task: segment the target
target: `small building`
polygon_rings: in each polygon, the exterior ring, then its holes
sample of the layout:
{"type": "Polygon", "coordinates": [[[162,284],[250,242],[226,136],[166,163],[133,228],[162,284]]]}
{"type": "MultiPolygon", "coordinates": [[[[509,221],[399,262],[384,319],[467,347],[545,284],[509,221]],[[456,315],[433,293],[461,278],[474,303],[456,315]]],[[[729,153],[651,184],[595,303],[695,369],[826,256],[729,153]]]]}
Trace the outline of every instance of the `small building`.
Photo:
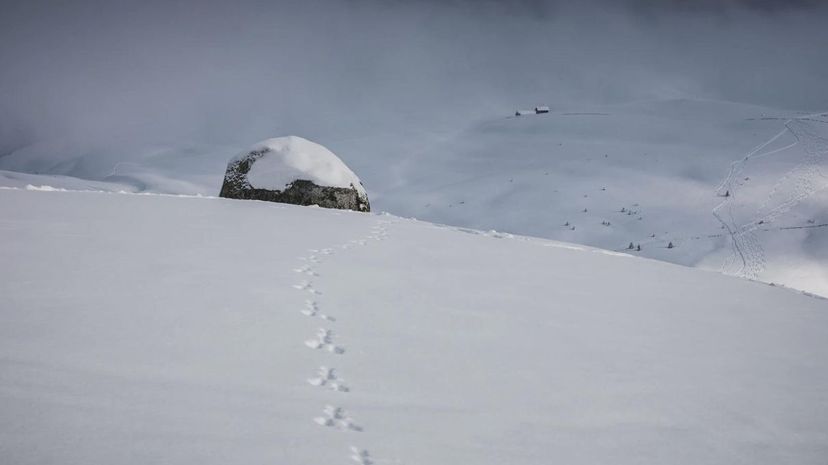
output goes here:
{"type": "Polygon", "coordinates": [[[536,108],[535,106],[534,112],[537,114],[549,113],[550,110],[548,106],[537,106],[536,108]]]}

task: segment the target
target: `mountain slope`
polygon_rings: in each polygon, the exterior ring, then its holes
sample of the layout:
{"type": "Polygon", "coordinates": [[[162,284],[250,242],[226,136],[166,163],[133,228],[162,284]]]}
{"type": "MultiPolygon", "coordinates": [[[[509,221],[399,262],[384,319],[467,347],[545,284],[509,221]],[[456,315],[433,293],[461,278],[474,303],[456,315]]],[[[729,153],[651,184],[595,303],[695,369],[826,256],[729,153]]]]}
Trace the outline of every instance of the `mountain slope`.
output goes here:
{"type": "Polygon", "coordinates": [[[445,227],[395,217],[212,198],[6,190],[0,192],[0,411],[0,453],[11,463],[270,463],[527,464],[570,463],[737,464],[821,464],[828,451],[828,307],[826,301],[771,286],[649,260],[550,241],[445,227]]]}
{"type": "Polygon", "coordinates": [[[588,108],[559,108],[548,114],[504,118],[482,122],[434,148],[411,166],[402,183],[380,199],[386,210],[433,221],[480,229],[496,229],[617,250],[640,245],[638,255],[788,285],[828,296],[828,215],[828,119],[819,115],[807,115],[723,102],[678,100],[588,108]],[[752,251],[742,253],[746,236],[751,236],[752,251]]]}
{"type": "MultiPolygon", "coordinates": [[[[637,255],[786,285],[828,296],[828,135],[828,117],[722,101],[679,99],[597,106],[553,104],[550,114],[513,117],[507,108],[472,121],[463,116],[439,115],[440,124],[419,122],[410,126],[368,127],[362,131],[329,129],[306,135],[337,153],[363,179],[374,209],[475,229],[494,229],[617,250],[641,245],[637,255]]],[[[115,184],[100,189],[210,195],[217,194],[227,159],[251,143],[243,140],[238,147],[210,146],[198,141],[176,147],[114,147],[73,151],[57,143],[24,148],[0,159],[0,169],[78,176],[115,184]]],[[[0,173],[0,185],[24,186],[20,175],[0,173]]],[[[39,183],[59,187],[67,181],[53,178],[39,183]]]]}

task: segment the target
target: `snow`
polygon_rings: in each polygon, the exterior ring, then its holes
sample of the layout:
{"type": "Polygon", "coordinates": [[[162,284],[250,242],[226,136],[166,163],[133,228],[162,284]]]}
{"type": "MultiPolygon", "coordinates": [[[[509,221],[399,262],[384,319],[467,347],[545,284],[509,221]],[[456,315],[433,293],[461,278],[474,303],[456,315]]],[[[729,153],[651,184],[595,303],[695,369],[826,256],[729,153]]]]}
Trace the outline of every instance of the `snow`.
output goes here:
{"type": "Polygon", "coordinates": [[[615,256],[584,246],[378,215],[229,199],[13,189],[0,191],[0,419],[0,452],[4,462],[19,464],[232,463],[519,464],[823,464],[828,450],[828,301],[778,287],[627,255],[615,256]]]}
{"type": "Polygon", "coordinates": [[[828,125],[824,116],[724,102],[696,100],[675,100],[599,106],[562,106],[540,118],[490,117],[470,124],[462,130],[433,140],[433,146],[418,151],[414,161],[396,169],[393,184],[369,171],[375,168],[355,164],[355,168],[381,195],[373,195],[375,207],[406,216],[475,229],[494,229],[623,251],[631,241],[643,248],[637,255],[785,285],[828,296],[828,228],[815,226],[828,223],[825,206],[828,202],[828,125]],[[739,167],[743,174],[727,200],[719,187],[728,177],[734,164],[759,147],[755,155],[739,167]],[[728,202],[726,213],[733,213],[732,235],[716,216],[724,199],[728,202]],[[753,236],[749,250],[740,243],[753,236]],[[677,247],[666,249],[671,241],[677,247]]]}
{"type": "MultiPolygon", "coordinates": [[[[473,117],[441,113],[439,123],[376,128],[319,131],[312,137],[343,157],[369,188],[372,209],[470,229],[506,231],[623,252],[631,241],[643,248],[636,255],[784,285],[828,296],[828,226],[828,174],[828,157],[823,149],[828,138],[828,113],[808,114],[788,110],[713,100],[673,99],[602,105],[556,103],[553,111],[540,117],[514,117],[514,108],[534,106],[534,101],[520,102],[473,117]],[[733,182],[733,196],[724,199],[720,187],[725,182],[733,182]],[[734,167],[743,175],[730,178],[734,167]]],[[[111,150],[109,164],[102,162],[105,155],[96,152],[74,157],[59,145],[23,148],[0,158],[0,169],[68,175],[97,180],[98,190],[217,195],[229,154],[238,153],[247,143],[219,146],[196,140],[192,145],[111,150]],[[66,156],[55,164],[56,154],[66,156]]],[[[25,180],[10,179],[0,171],[0,184],[23,187],[27,184],[86,190],[92,181],[28,174],[25,180]]]]}
{"type": "Polygon", "coordinates": [[[354,187],[365,196],[365,191],[359,178],[333,153],[321,145],[297,136],[289,136],[269,139],[256,144],[249,149],[239,154],[234,160],[242,159],[252,152],[266,152],[255,161],[247,175],[248,182],[255,188],[283,191],[286,186],[297,180],[307,180],[321,186],[348,188],[354,187]]]}
{"type": "Polygon", "coordinates": [[[30,190],[41,188],[45,190],[50,189],[60,190],[83,191],[114,192],[122,191],[135,192],[134,188],[125,184],[119,184],[111,182],[93,181],[80,179],[75,177],[56,175],[38,175],[9,171],[0,170],[0,184],[4,188],[29,189],[30,190]]]}

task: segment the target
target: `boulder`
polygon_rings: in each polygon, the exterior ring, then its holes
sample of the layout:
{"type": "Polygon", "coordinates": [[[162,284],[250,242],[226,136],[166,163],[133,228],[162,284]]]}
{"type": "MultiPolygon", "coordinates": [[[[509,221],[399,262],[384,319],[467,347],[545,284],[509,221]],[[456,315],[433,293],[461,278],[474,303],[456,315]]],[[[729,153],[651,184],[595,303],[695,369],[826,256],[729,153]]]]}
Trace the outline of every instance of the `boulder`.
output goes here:
{"type": "Polygon", "coordinates": [[[327,208],[346,209],[366,212],[370,210],[367,194],[358,177],[334,154],[323,146],[300,137],[288,136],[265,140],[234,157],[228,164],[220,195],[227,198],[260,200],[301,205],[317,205],[327,208]]]}

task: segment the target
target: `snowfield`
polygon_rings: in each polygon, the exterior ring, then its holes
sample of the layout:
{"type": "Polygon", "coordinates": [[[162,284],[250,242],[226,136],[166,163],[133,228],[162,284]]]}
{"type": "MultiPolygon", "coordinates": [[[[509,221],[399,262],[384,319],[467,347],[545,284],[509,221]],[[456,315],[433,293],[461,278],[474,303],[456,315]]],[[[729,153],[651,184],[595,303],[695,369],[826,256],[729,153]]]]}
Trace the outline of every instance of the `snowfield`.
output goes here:
{"type": "MultiPolygon", "coordinates": [[[[441,115],[439,121],[402,126],[330,129],[307,135],[341,157],[365,184],[373,209],[434,222],[485,230],[492,229],[621,251],[631,243],[642,248],[636,255],[784,285],[828,296],[828,143],[828,113],[813,114],[714,100],[672,99],[610,105],[552,104],[550,114],[514,116],[514,109],[492,109],[488,114],[441,115]]],[[[21,181],[23,174],[0,170],[0,185],[22,187],[28,184],[71,188],[92,183],[58,175],[97,180],[97,190],[217,195],[228,158],[250,144],[249,140],[230,147],[185,141],[174,147],[117,147],[73,149],[58,142],[24,147],[0,157],[0,169],[50,175],[21,181]]],[[[282,186],[289,181],[274,174],[289,172],[276,157],[279,167],[262,176],[262,185],[282,186]]],[[[357,177],[348,175],[338,185],[348,186],[357,177]]],[[[515,106],[532,108],[536,102],[521,102],[515,106]]]]}
{"type": "Polygon", "coordinates": [[[0,419],[0,458],[8,464],[332,464],[336,463],[421,465],[494,464],[824,464],[828,451],[828,301],[778,287],[656,261],[559,242],[442,226],[392,216],[213,198],[0,189],[0,419]]]}

